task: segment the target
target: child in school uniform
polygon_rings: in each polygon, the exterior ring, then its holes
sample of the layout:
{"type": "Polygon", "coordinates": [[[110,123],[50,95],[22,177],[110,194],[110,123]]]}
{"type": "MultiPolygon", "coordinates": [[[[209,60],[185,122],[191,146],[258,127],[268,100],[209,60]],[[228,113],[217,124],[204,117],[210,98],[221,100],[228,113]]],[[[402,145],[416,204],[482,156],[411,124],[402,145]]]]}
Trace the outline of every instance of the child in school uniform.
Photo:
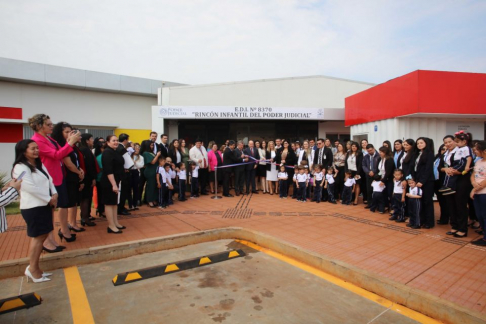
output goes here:
{"type": "MultiPolygon", "coordinates": [[[[463,175],[467,174],[470,171],[473,160],[472,155],[472,151],[470,147],[471,137],[468,133],[462,131],[455,134],[454,140],[456,144],[456,148],[452,152],[450,157],[450,161],[451,165],[445,164],[445,167],[450,167],[458,171],[463,173],[463,175]]],[[[456,186],[459,175],[454,175],[450,176],[446,174],[443,185],[438,191],[442,193],[442,195],[450,195],[456,193],[456,186]]]]}
{"type": "Polygon", "coordinates": [[[320,203],[322,196],[322,189],[325,181],[324,180],[324,174],[320,165],[316,164],[314,167],[314,185],[313,183],[314,189],[314,199],[316,203],[320,203]]]}
{"type": "Polygon", "coordinates": [[[409,224],[406,225],[414,229],[421,229],[420,218],[421,204],[422,192],[421,188],[417,187],[414,179],[410,176],[407,177],[408,181],[409,191],[406,195],[409,199],[408,202],[409,224]]]}
{"type": "Polygon", "coordinates": [[[305,168],[301,166],[301,167],[298,168],[298,172],[295,176],[295,180],[297,191],[297,201],[304,202],[306,202],[306,191],[308,183],[308,179],[306,174],[305,173],[305,168]]]}
{"type": "Polygon", "coordinates": [[[389,218],[389,220],[394,220],[397,222],[405,222],[405,214],[404,210],[405,204],[406,186],[406,181],[403,180],[403,173],[401,169],[396,169],[394,172],[394,177],[393,184],[394,182],[393,197],[393,207],[394,211],[392,217],[389,218]]]}
{"type": "Polygon", "coordinates": [[[279,194],[281,199],[284,198],[286,199],[288,195],[288,184],[287,186],[288,173],[287,173],[284,165],[281,165],[280,167],[280,171],[278,172],[277,177],[279,185],[279,194]]]}
{"type": "Polygon", "coordinates": [[[371,185],[373,189],[371,206],[370,207],[370,212],[375,212],[377,209],[380,214],[384,214],[385,204],[385,198],[384,193],[383,193],[386,187],[383,183],[382,180],[382,176],[380,175],[375,175],[373,178],[374,180],[371,185]]]}
{"type": "MultiPolygon", "coordinates": [[[[306,200],[311,198],[311,190],[313,179],[313,177],[309,171],[309,169],[308,165],[304,165],[304,171],[307,178],[307,182],[308,184],[306,190],[306,200]]],[[[305,162],[304,160],[303,162],[305,162]]]]}
{"type": "Polygon", "coordinates": [[[334,196],[335,184],[335,178],[334,169],[330,166],[327,171],[326,177],[325,184],[324,188],[327,189],[328,195],[328,202],[335,204],[336,204],[336,201],[334,196]]]}
{"type": "Polygon", "coordinates": [[[185,163],[180,163],[179,167],[179,171],[177,172],[179,187],[179,192],[178,197],[179,201],[184,201],[188,200],[185,198],[186,187],[187,173],[186,175],[185,163]]]}
{"type": "Polygon", "coordinates": [[[345,205],[350,205],[352,198],[352,194],[354,193],[356,182],[354,178],[352,177],[352,173],[351,171],[347,171],[346,173],[345,171],[345,179],[344,186],[342,194],[342,204],[345,205]]]}
{"type": "Polygon", "coordinates": [[[159,189],[159,195],[158,199],[159,209],[163,209],[167,208],[168,204],[169,190],[169,184],[167,184],[171,181],[169,180],[170,176],[168,172],[170,168],[170,164],[166,163],[163,166],[161,160],[159,160],[159,165],[157,169],[157,186],[159,189]]]}
{"type": "Polygon", "coordinates": [[[191,198],[198,198],[199,196],[199,192],[198,175],[199,165],[193,162],[190,163],[191,185],[191,198]]]}

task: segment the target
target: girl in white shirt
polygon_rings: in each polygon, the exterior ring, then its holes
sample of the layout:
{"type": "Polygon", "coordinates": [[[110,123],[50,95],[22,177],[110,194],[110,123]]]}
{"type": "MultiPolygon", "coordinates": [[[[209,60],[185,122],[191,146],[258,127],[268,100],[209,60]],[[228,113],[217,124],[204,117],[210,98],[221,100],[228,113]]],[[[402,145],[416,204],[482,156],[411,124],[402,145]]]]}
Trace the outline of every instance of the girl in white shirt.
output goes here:
{"type": "Polygon", "coordinates": [[[421,228],[420,218],[421,204],[422,193],[422,189],[416,186],[415,180],[411,176],[407,176],[408,180],[409,192],[405,195],[409,198],[408,201],[408,205],[409,223],[407,226],[417,230],[421,228]]]}
{"type": "Polygon", "coordinates": [[[280,172],[278,172],[277,177],[279,184],[279,194],[281,199],[284,198],[286,199],[288,195],[288,181],[287,183],[288,177],[288,173],[287,173],[284,165],[281,165],[280,168],[280,172]]]}
{"type": "Polygon", "coordinates": [[[403,174],[402,170],[398,169],[394,171],[394,177],[393,184],[394,182],[393,197],[393,204],[392,204],[394,211],[392,217],[389,218],[389,220],[394,220],[397,222],[405,222],[405,213],[404,209],[405,205],[406,187],[407,187],[406,181],[403,180],[403,174]]]}
{"type": "Polygon", "coordinates": [[[328,201],[331,203],[336,204],[336,200],[334,196],[335,188],[334,189],[335,184],[335,180],[334,178],[335,176],[333,167],[329,167],[329,169],[327,171],[325,183],[325,188],[327,189],[328,193],[328,201]]]}
{"type": "Polygon", "coordinates": [[[352,199],[352,195],[354,191],[356,183],[351,171],[346,171],[345,174],[345,179],[343,191],[342,196],[342,204],[345,205],[350,205],[352,199]]]}
{"type": "Polygon", "coordinates": [[[295,176],[296,187],[298,191],[297,194],[297,201],[306,202],[306,190],[308,182],[307,175],[306,176],[304,167],[299,167],[298,172],[295,176]]]}
{"type": "Polygon", "coordinates": [[[322,198],[322,190],[324,183],[324,174],[320,165],[316,164],[314,167],[314,185],[313,183],[314,189],[314,200],[319,204],[322,198]]]}

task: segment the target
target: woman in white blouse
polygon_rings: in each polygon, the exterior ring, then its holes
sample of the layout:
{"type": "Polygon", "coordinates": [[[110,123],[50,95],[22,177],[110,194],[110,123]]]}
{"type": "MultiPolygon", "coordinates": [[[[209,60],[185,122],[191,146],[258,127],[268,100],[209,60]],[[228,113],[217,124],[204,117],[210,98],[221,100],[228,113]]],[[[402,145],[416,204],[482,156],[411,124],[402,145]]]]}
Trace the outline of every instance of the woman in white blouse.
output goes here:
{"type": "Polygon", "coordinates": [[[306,139],[303,143],[303,146],[299,153],[297,165],[301,165],[302,160],[308,161],[307,162],[307,163],[309,170],[314,170],[312,169],[314,158],[314,153],[315,151],[310,148],[309,143],[306,139]]]}
{"type": "Polygon", "coordinates": [[[13,166],[12,177],[17,178],[23,173],[21,188],[21,192],[20,207],[22,215],[27,224],[27,235],[32,238],[30,243],[29,252],[29,265],[25,271],[25,275],[34,282],[38,282],[49,281],[50,273],[43,273],[39,266],[39,260],[43,247],[43,242],[51,231],[53,231],[52,210],[57,204],[58,195],[52,179],[43,165],[39,157],[39,147],[33,140],[27,139],[17,143],[15,149],[15,161],[13,166]]]}
{"type": "Polygon", "coordinates": [[[276,160],[276,153],[275,144],[273,141],[269,141],[268,144],[268,148],[265,155],[266,159],[266,160],[270,160],[270,163],[267,163],[266,168],[267,166],[266,180],[267,178],[268,187],[270,194],[273,195],[274,193],[274,184],[275,186],[275,193],[279,194],[278,193],[278,187],[277,182],[278,180],[277,175],[278,173],[275,160],[276,160]]]}

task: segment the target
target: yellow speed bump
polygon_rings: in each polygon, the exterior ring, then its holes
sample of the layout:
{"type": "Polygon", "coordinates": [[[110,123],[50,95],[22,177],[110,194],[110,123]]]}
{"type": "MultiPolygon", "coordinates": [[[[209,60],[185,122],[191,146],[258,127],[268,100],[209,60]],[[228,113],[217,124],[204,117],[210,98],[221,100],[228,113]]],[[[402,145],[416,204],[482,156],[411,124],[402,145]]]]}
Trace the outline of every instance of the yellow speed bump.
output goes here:
{"type": "Polygon", "coordinates": [[[35,306],[40,305],[42,300],[40,296],[35,293],[31,293],[13,297],[0,300],[0,314],[6,313],[19,310],[25,308],[29,308],[35,306]]]}
{"type": "Polygon", "coordinates": [[[241,250],[232,250],[204,256],[197,258],[175,262],[143,269],[117,274],[112,280],[114,286],[117,286],[163,275],[180,271],[185,270],[220,262],[239,257],[245,256],[245,253],[241,250]]]}

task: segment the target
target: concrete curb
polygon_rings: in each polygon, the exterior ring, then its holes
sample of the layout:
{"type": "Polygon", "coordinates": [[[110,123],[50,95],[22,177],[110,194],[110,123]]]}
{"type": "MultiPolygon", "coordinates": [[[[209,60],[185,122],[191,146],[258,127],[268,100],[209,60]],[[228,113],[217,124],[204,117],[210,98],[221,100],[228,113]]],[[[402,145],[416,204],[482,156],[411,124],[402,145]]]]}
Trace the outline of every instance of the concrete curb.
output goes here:
{"type": "MultiPolygon", "coordinates": [[[[135,255],[177,248],[195,244],[224,239],[240,239],[249,241],[307,264],[358,286],[399,304],[446,323],[486,323],[486,315],[460,306],[430,294],[380,276],[340,261],[334,260],[280,240],[272,236],[255,231],[237,227],[228,227],[226,228],[209,230],[168,236],[78,250],[46,255],[41,256],[41,265],[44,270],[49,270],[126,258],[135,255]]],[[[22,275],[25,268],[28,264],[28,258],[24,258],[0,263],[0,279],[22,275]]]]}

